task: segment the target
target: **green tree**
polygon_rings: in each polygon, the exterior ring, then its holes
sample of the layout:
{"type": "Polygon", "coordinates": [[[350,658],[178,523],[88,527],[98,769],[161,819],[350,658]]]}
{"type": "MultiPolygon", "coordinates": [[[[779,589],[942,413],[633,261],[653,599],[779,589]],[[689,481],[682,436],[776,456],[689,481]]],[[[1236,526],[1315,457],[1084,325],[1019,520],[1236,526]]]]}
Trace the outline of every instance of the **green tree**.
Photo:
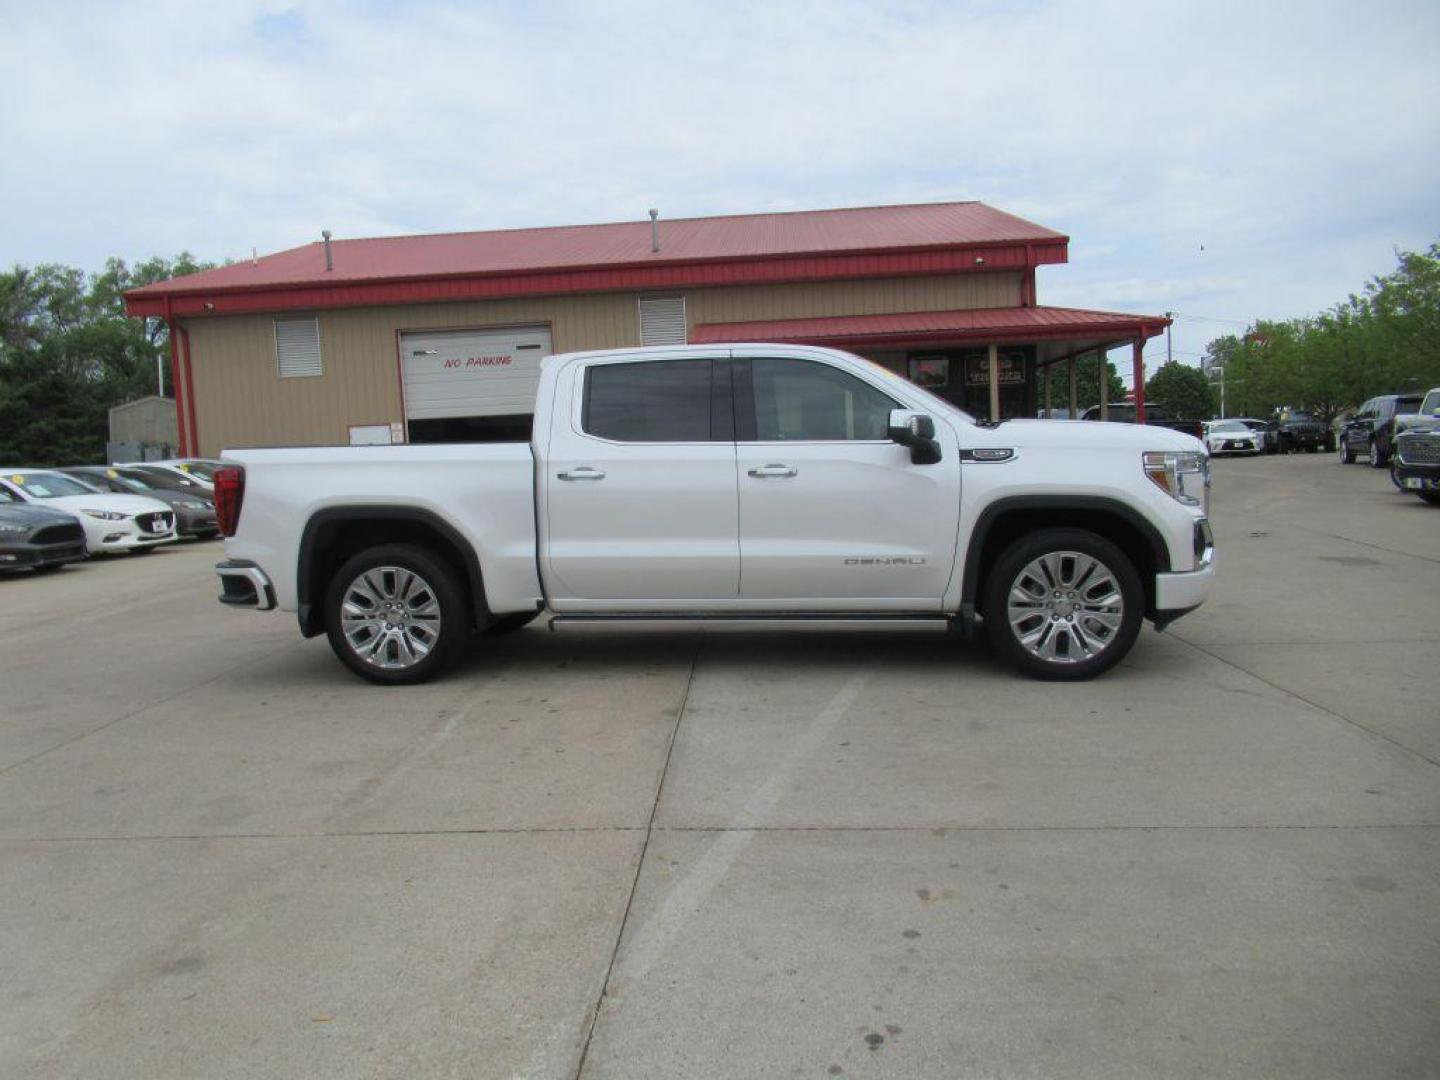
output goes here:
{"type": "MultiPolygon", "coordinates": [[[[1087,356],[1077,362],[1077,396],[1079,405],[1082,410],[1099,403],[1100,368],[1093,357],[1087,356]]],[[[1127,392],[1124,384],[1119,375],[1115,364],[1107,358],[1104,366],[1106,381],[1107,402],[1113,403],[1124,400],[1127,392]]]]}
{"type": "Polygon", "coordinates": [[[1172,417],[1192,419],[1208,419],[1215,414],[1215,403],[1210,384],[1202,370],[1174,361],[1161,365],[1146,382],[1146,400],[1167,410],[1172,417]]]}
{"type": "Polygon", "coordinates": [[[0,272],[0,462],[39,465],[97,461],[103,458],[109,407],[157,391],[157,366],[168,350],[167,328],[161,319],[136,320],[125,316],[123,292],[141,285],[209,268],[184,252],[174,259],[154,258],[129,269],[123,260],[109,259],[101,273],[89,275],[75,268],[49,264],[0,272]]]}
{"type": "Polygon", "coordinates": [[[1227,414],[1262,416],[1286,406],[1311,410],[1327,422],[1341,411],[1377,394],[1421,390],[1440,384],[1440,243],[1422,252],[1397,252],[1397,270],[1371,280],[1361,292],[1314,316],[1275,322],[1257,321],[1242,338],[1217,338],[1207,346],[1207,366],[1217,375],[1223,367],[1227,414]]]}

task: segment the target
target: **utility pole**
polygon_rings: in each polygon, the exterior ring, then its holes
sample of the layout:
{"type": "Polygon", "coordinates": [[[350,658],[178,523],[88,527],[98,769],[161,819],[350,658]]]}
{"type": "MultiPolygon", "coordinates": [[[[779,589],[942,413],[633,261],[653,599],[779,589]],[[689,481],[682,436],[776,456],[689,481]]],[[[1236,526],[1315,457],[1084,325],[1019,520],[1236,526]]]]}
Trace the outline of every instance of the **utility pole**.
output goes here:
{"type": "Polygon", "coordinates": [[[1167,365],[1173,361],[1171,333],[1174,312],[1168,310],[1165,314],[1167,320],[1166,333],[1167,355],[1167,365]]]}

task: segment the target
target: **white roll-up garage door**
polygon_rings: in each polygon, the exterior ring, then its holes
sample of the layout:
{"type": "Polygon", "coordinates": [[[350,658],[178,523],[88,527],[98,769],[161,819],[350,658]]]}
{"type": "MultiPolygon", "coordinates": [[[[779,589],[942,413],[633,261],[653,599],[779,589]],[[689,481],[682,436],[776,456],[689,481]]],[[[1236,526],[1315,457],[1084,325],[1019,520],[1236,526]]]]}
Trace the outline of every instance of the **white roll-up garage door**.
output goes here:
{"type": "Polygon", "coordinates": [[[542,358],[552,353],[550,330],[545,326],[520,328],[403,333],[401,337],[402,372],[407,420],[528,415],[533,413],[542,358]]]}

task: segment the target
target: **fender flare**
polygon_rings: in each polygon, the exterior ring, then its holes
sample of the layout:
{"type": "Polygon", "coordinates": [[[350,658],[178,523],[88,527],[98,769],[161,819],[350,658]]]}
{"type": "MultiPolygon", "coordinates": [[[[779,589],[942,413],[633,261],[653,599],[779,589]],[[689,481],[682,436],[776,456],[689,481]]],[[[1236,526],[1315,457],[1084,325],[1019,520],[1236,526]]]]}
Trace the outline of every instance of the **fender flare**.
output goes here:
{"type": "Polygon", "coordinates": [[[462,557],[470,590],[476,625],[483,627],[491,620],[478,558],[473,546],[456,527],[432,511],[413,507],[356,504],[327,507],[309,517],[302,534],[297,561],[297,616],[303,637],[312,637],[324,632],[324,614],[318,599],[310,595],[310,579],[314,562],[317,537],[324,526],[340,522],[405,521],[430,527],[455,547],[462,557]]]}
{"type": "Polygon", "coordinates": [[[1168,546],[1158,529],[1143,515],[1132,506],[1113,498],[1102,496],[1058,495],[1025,495],[1002,497],[987,505],[977,519],[967,546],[962,579],[961,614],[966,623],[974,622],[979,587],[980,557],[991,530],[998,519],[1010,511],[1074,510],[1090,513],[1105,513],[1114,515],[1137,529],[1150,548],[1157,573],[1166,573],[1172,568],[1168,546]]]}

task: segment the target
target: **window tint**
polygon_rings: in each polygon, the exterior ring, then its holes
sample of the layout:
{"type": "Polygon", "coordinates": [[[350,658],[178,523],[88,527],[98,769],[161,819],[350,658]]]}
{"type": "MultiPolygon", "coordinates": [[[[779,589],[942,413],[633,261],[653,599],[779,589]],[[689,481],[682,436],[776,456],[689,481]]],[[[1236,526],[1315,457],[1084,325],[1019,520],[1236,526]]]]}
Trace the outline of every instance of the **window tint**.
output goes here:
{"type": "Polygon", "coordinates": [[[666,360],[591,366],[587,371],[581,425],[587,433],[612,440],[628,442],[711,442],[711,362],[707,360],[666,360]]]}
{"type": "Polygon", "coordinates": [[[797,359],[759,358],[752,361],[752,379],[757,441],[804,441],[883,440],[887,439],[889,412],[902,406],[868,384],[840,370],[818,362],[797,359]]]}

